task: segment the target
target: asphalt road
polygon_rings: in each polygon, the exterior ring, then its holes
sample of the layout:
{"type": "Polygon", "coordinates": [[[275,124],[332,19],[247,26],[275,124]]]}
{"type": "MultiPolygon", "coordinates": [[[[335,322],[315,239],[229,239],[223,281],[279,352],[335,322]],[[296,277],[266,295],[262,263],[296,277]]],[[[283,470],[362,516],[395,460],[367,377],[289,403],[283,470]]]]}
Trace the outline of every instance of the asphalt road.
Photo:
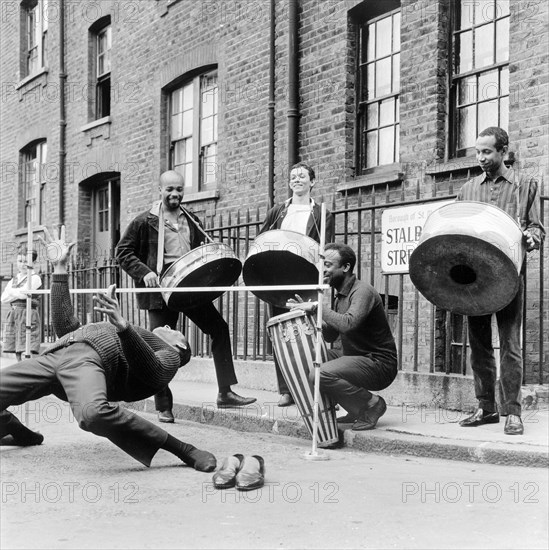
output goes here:
{"type": "MultiPolygon", "coordinates": [[[[272,435],[236,432],[225,428],[179,421],[166,428],[177,437],[213,452],[219,460],[234,453],[263,455],[267,470],[265,487],[248,493],[214,490],[210,474],[196,472],[161,450],[148,470],[109,442],[80,430],[70,415],[66,404],[50,398],[30,404],[27,425],[44,433],[45,444],[32,448],[0,447],[1,487],[1,549],[160,548],[411,548],[511,548],[548,548],[548,471],[540,469],[475,464],[452,461],[368,454],[346,450],[324,451],[330,460],[313,462],[303,458],[311,449],[306,441],[272,435]]],[[[23,409],[15,411],[23,419],[23,409]]]]}

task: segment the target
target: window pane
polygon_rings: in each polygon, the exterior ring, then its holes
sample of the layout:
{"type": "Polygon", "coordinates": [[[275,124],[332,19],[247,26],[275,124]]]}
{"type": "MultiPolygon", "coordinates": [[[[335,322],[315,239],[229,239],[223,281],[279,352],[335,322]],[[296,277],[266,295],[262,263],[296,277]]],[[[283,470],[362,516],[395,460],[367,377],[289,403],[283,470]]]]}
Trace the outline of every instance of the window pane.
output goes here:
{"type": "Polygon", "coordinates": [[[459,52],[458,69],[458,73],[462,73],[467,72],[473,68],[472,61],[472,31],[467,31],[457,36],[457,47],[459,52]]]}
{"type": "Polygon", "coordinates": [[[183,93],[182,89],[179,89],[172,93],[171,98],[172,96],[172,101],[171,106],[172,114],[174,114],[178,113],[182,111],[182,103],[183,93]]]}
{"type": "Polygon", "coordinates": [[[185,181],[185,187],[189,187],[188,188],[192,187],[193,179],[193,167],[192,163],[189,163],[185,165],[184,175],[185,181]]]}
{"type": "Polygon", "coordinates": [[[171,136],[172,140],[176,139],[180,139],[183,135],[182,128],[182,123],[183,117],[182,113],[177,113],[171,117],[171,136]]]}
{"type": "Polygon", "coordinates": [[[478,104],[478,125],[480,131],[490,126],[497,126],[499,121],[498,120],[498,101],[490,101],[478,104]]]}
{"type": "Polygon", "coordinates": [[[400,152],[399,154],[400,146],[399,130],[400,128],[398,124],[395,127],[395,157],[394,161],[399,163],[400,159],[400,152]]]}
{"type": "Polygon", "coordinates": [[[460,24],[459,29],[462,30],[470,28],[473,24],[474,12],[474,7],[473,2],[467,2],[459,1],[460,9],[460,24]]]}
{"type": "Polygon", "coordinates": [[[393,81],[392,92],[397,94],[400,90],[400,54],[396,54],[393,58],[393,81]]]}
{"type": "Polygon", "coordinates": [[[509,96],[500,99],[500,119],[499,126],[507,130],[509,123],[509,96]]]}
{"type": "Polygon", "coordinates": [[[509,19],[508,17],[502,20],[501,20],[496,23],[496,42],[497,46],[496,51],[496,62],[508,61],[509,57],[509,19]]]}
{"type": "Polygon", "coordinates": [[[399,11],[398,13],[394,14],[393,19],[393,51],[400,51],[400,26],[401,16],[399,11]]]}
{"type": "Polygon", "coordinates": [[[391,53],[392,39],[392,17],[386,17],[377,21],[376,26],[376,59],[387,55],[391,53]]]}
{"type": "Polygon", "coordinates": [[[182,135],[186,137],[192,135],[193,116],[193,112],[192,110],[188,110],[183,113],[182,128],[182,135]]]}
{"type": "Polygon", "coordinates": [[[400,107],[400,101],[398,97],[396,99],[396,110],[395,108],[396,114],[396,121],[399,121],[400,119],[400,115],[399,111],[400,107]]]}
{"type": "Polygon", "coordinates": [[[494,63],[494,24],[492,23],[475,29],[475,52],[474,57],[475,61],[474,64],[475,68],[480,68],[494,63]]]}
{"type": "Polygon", "coordinates": [[[368,65],[366,69],[367,71],[367,81],[366,79],[367,86],[366,91],[367,89],[366,97],[362,99],[369,100],[375,98],[375,63],[373,63],[368,65]]]}
{"type": "Polygon", "coordinates": [[[367,106],[367,128],[374,128],[378,126],[378,103],[372,103],[367,106]]]}
{"type": "Polygon", "coordinates": [[[376,89],[375,97],[378,97],[389,94],[391,91],[391,58],[386,58],[375,63],[376,67],[376,84],[375,91],[376,89]]]}
{"type": "Polygon", "coordinates": [[[379,131],[379,165],[391,164],[394,160],[394,126],[389,126],[391,127],[384,128],[379,131]]]}
{"type": "Polygon", "coordinates": [[[367,50],[365,59],[369,61],[375,59],[375,40],[376,36],[375,31],[375,24],[367,25],[367,50]]]}
{"type": "Polygon", "coordinates": [[[497,97],[499,92],[498,71],[494,70],[479,74],[479,94],[478,101],[488,100],[497,97]]]}
{"type": "Polygon", "coordinates": [[[183,89],[183,109],[185,110],[192,109],[193,107],[193,84],[188,84],[190,85],[186,85],[183,89]]]}
{"type": "Polygon", "coordinates": [[[201,145],[210,144],[213,140],[213,117],[211,117],[206,119],[202,119],[201,124],[201,130],[200,141],[201,145]]]}
{"type": "Polygon", "coordinates": [[[474,75],[461,79],[458,83],[458,105],[462,105],[477,102],[477,77],[474,75]]]}
{"type": "Polygon", "coordinates": [[[508,95],[509,93],[509,67],[505,67],[501,69],[500,74],[500,92],[499,90],[500,95],[508,95]]]}
{"type": "Polygon", "coordinates": [[[203,92],[202,95],[202,116],[207,117],[212,116],[214,112],[215,102],[215,93],[216,89],[211,89],[203,92]]]}
{"type": "Polygon", "coordinates": [[[395,99],[391,98],[380,103],[380,126],[386,125],[394,122],[394,100],[395,99]]]}
{"type": "Polygon", "coordinates": [[[173,158],[173,162],[174,166],[178,166],[185,163],[185,140],[181,140],[174,143],[173,158]]]}
{"type": "Polygon", "coordinates": [[[213,116],[214,126],[214,135],[213,140],[217,142],[218,136],[218,116],[217,114],[213,116]]]}
{"type": "Polygon", "coordinates": [[[494,19],[495,4],[495,0],[474,0],[471,4],[474,4],[475,10],[475,25],[481,25],[482,23],[486,23],[494,19]]]}
{"type": "Polygon", "coordinates": [[[470,107],[463,108],[458,111],[458,149],[462,149],[474,146],[476,139],[476,121],[475,117],[476,113],[476,106],[472,106],[470,107]]]}
{"type": "Polygon", "coordinates": [[[377,157],[377,137],[378,131],[374,131],[372,132],[368,132],[366,135],[367,144],[366,163],[368,167],[378,166],[377,157]]]}
{"type": "Polygon", "coordinates": [[[499,17],[504,16],[509,14],[509,6],[510,0],[496,0],[496,17],[499,17]]]}

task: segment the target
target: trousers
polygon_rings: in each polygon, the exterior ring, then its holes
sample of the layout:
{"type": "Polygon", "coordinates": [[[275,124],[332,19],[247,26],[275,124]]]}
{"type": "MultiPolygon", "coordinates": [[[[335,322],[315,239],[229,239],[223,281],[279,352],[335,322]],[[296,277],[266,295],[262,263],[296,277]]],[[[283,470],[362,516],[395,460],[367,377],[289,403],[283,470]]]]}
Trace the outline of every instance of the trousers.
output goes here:
{"type": "Polygon", "coordinates": [[[52,394],[66,398],[76,421],[81,429],[106,438],[132,457],[146,466],[150,466],[153,457],[166,441],[168,434],[165,430],[135,414],[117,403],[108,401],[105,375],[99,355],[92,347],[85,343],[79,342],[49,353],[16,363],[0,370],[0,437],[12,432],[10,427],[20,423],[7,409],[8,407],[22,404],[52,394]]]}
{"type": "MultiPolygon", "coordinates": [[[[217,381],[220,389],[237,383],[237,379],[233,361],[229,329],[227,324],[213,304],[209,303],[205,305],[194,307],[183,312],[200,330],[212,338],[212,352],[217,381]]],[[[149,310],[149,326],[151,331],[160,326],[168,325],[175,330],[179,316],[179,312],[170,309],[164,304],[162,309],[149,310]]],[[[156,410],[161,411],[173,409],[173,395],[168,385],[154,396],[156,410]]]]}
{"type": "MultiPolygon", "coordinates": [[[[369,356],[345,356],[339,349],[328,349],[328,360],[320,366],[319,387],[320,391],[329,395],[350,414],[358,417],[365,408],[372,395],[371,390],[378,391],[385,389],[393,382],[397,374],[397,367],[396,362],[384,362],[380,359],[369,356]]],[[[314,371],[311,371],[311,381],[314,381],[314,371]]]]}
{"type": "MultiPolygon", "coordinates": [[[[518,292],[510,303],[504,308],[496,313],[500,345],[500,381],[502,392],[502,409],[499,414],[506,415],[512,414],[521,416],[521,405],[520,398],[523,370],[520,339],[523,303],[523,294],[524,284],[521,276],[518,292]]],[[[495,395],[497,372],[492,339],[491,315],[468,317],[468,334],[471,352],[471,362],[474,378],[475,395],[479,402],[479,407],[488,412],[497,412],[495,395]]]]}

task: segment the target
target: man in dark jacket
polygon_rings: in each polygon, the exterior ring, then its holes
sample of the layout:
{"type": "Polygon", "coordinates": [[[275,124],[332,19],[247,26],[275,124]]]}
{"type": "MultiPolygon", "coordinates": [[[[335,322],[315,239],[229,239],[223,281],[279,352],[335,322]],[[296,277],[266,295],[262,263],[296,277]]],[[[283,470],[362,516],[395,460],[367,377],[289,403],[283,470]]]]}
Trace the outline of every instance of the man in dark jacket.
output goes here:
{"type": "Polygon", "coordinates": [[[94,297],[96,304],[95,310],[106,315],[107,321],[82,326],[74,315],[68,287],[67,261],[73,244],[66,244],[64,226],[59,240],[53,240],[46,229],[48,258],[55,264],[51,291],[52,319],[55,331],[59,339],[38,356],[2,369],[0,380],[0,436],[4,445],[8,444],[25,446],[41,444],[44,436],[27,428],[6,408],[53,394],[69,403],[75,418],[82,429],[107,438],[124,451],[146,466],[150,466],[151,460],[159,449],[166,449],[199,471],[212,471],[216,465],[215,457],[175,438],[157,426],[121,406],[117,401],[136,401],[149,397],[169,383],[180,367],[188,363],[191,354],[185,336],[164,326],[152,332],[131,324],[121,315],[112,285],[107,294],[99,294],[94,297]]]}
{"type": "MultiPolygon", "coordinates": [[[[174,262],[191,250],[200,246],[207,237],[198,219],[181,206],[184,193],[184,178],[177,172],[171,170],[163,173],[160,177],[160,190],[162,199],[154,203],[152,208],[140,214],[130,222],[117,247],[117,258],[121,266],[132,278],[138,288],[154,288],[159,286],[159,280],[163,272],[174,262]]],[[[231,385],[236,384],[237,380],[234,368],[228,325],[212,303],[185,309],[184,314],[212,339],[212,351],[219,391],[217,398],[217,406],[221,408],[243,406],[256,402],[256,398],[244,398],[231,391],[231,385]]],[[[168,308],[159,292],[154,293],[137,293],[138,308],[148,310],[150,330],[167,325],[175,330],[180,312],[168,308]]],[[[167,385],[155,395],[155,404],[161,422],[173,422],[174,418],[172,413],[173,399],[170,389],[167,385]]]]}

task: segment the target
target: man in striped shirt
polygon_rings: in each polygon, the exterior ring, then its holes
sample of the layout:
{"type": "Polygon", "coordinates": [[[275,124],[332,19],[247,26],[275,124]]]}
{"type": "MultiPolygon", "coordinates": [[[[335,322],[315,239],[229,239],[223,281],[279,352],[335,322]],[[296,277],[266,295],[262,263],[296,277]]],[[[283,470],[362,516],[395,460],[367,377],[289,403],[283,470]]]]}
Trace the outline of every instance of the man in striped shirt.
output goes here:
{"type": "MultiPolygon", "coordinates": [[[[508,151],[508,135],[501,127],[488,127],[480,133],[476,142],[476,156],[483,173],[467,181],[459,192],[457,200],[485,202],[497,206],[520,223],[527,251],[539,249],[545,234],[540,218],[540,199],[537,181],[506,167],[503,161],[508,151]]],[[[500,380],[502,391],[502,414],[507,416],[504,433],[511,435],[521,435],[524,430],[521,418],[520,394],[523,371],[520,338],[524,287],[522,277],[517,293],[511,302],[496,314],[500,343],[500,380]]],[[[499,422],[499,416],[496,405],[495,394],[497,372],[492,342],[491,315],[468,317],[468,332],[471,351],[471,364],[474,375],[475,393],[479,403],[478,408],[472,415],[460,422],[461,426],[470,427],[499,422]]]]}

